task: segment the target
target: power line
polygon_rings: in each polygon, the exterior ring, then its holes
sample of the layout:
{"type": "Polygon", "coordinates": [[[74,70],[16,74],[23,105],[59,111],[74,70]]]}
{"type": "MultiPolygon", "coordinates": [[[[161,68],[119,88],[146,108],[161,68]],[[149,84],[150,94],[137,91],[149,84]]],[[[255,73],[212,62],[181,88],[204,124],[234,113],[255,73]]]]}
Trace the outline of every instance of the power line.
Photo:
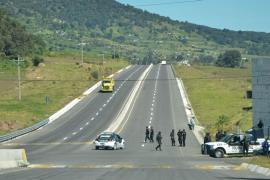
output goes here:
{"type": "Polygon", "coordinates": [[[139,4],[134,6],[141,7],[145,7],[154,6],[169,5],[179,4],[190,3],[201,2],[205,0],[187,0],[185,1],[179,1],[169,2],[159,3],[145,4],[139,4]]]}

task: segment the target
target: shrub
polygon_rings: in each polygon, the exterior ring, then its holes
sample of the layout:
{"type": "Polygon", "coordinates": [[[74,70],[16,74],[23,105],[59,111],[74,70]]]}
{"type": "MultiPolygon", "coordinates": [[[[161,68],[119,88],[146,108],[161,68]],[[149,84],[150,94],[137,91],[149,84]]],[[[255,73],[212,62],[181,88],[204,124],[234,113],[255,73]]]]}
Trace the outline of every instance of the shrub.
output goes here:
{"type": "Polygon", "coordinates": [[[99,78],[99,74],[98,70],[95,70],[91,72],[91,76],[95,79],[98,79],[99,78]]]}
{"type": "Polygon", "coordinates": [[[33,66],[37,67],[37,65],[38,67],[40,63],[44,62],[44,59],[42,57],[36,56],[32,59],[32,62],[33,66]]]}

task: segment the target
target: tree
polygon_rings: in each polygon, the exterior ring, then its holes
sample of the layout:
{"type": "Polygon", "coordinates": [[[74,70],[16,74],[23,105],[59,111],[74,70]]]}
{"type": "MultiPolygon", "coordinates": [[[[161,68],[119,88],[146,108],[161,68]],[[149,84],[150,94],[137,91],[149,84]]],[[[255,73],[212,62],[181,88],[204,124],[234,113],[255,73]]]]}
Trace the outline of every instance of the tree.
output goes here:
{"type": "Polygon", "coordinates": [[[241,59],[241,53],[237,50],[230,50],[226,51],[223,55],[222,53],[218,58],[217,62],[216,63],[217,66],[224,67],[229,67],[233,68],[235,67],[239,67],[242,57],[241,59]]]}

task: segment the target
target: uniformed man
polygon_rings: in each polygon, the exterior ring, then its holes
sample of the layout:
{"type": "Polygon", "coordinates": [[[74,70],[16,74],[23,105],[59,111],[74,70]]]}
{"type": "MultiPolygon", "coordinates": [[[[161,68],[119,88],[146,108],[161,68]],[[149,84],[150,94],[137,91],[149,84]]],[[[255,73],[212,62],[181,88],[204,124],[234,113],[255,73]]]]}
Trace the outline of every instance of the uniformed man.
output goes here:
{"type": "Polygon", "coordinates": [[[154,140],[154,130],[152,126],[151,125],[150,132],[150,142],[152,142],[153,144],[154,140]]]}
{"type": "Polygon", "coordinates": [[[178,138],[179,146],[182,146],[182,140],[183,142],[182,135],[182,131],[180,129],[177,134],[178,138]]]}
{"type": "Polygon", "coordinates": [[[183,147],[185,147],[186,143],[185,144],[186,140],[186,133],[185,129],[183,129],[182,134],[182,139],[183,147]]]}
{"type": "Polygon", "coordinates": [[[172,146],[175,146],[175,139],[174,134],[174,130],[173,128],[170,134],[171,142],[172,146]]]}
{"type": "Polygon", "coordinates": [[[148,139],[150,142],[150,137],[149,136],[150,134],[148,126],[146,126],[145,137],[145,141],[146,143],[148,139]]]}
{"type": "Polygon", "coordinates": [[[243,149],[243,156],[248,156],[249,146],[249,141],[245,135],[242,141],[241,141],[243,149]]]}
{"type": "Polygon", "coordinates": [[[156,137],[156,142],[157,140],[158,146],[155,148],[157,152],[158,148],[161,152],[162,139],[161,132],[159,131],[156,137]]]}

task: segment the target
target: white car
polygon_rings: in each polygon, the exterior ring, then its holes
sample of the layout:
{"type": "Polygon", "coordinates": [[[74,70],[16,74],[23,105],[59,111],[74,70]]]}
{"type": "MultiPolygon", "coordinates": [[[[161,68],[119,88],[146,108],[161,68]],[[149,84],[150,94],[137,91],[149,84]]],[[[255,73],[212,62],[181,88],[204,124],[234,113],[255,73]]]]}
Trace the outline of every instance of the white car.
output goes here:
{"type": "Polygon", "coordinates": [[[252,153],[261,149],[262,147],[261,145],[264,139],[258,139],[255,141],[253,137],[249,134],[229,134],[224,137],[218,142],[209,142],[203,145],[202,148],[202,152],[206,149],[208,154],[217,158],[223,158],[225,154],[226,155],[240,154],[243,153],[243,148],[241,142],[242,141],[244,136],[248,137],[250,143],[249,148],[249,153],[252,153]]]}
{"type": "Polygon", "coordinates": [[[104,132],[100,134],[94,142],[96,151],[97,150],[100,149],[111,149],[115,150],[120,149],[124,149],[125,145],[125,140],[118,135],[118,134],[111,132],[104,132]]]}

